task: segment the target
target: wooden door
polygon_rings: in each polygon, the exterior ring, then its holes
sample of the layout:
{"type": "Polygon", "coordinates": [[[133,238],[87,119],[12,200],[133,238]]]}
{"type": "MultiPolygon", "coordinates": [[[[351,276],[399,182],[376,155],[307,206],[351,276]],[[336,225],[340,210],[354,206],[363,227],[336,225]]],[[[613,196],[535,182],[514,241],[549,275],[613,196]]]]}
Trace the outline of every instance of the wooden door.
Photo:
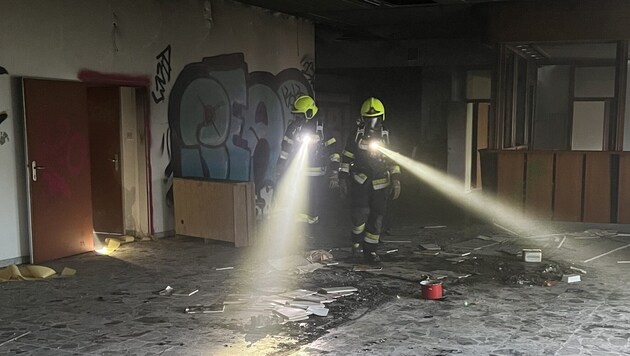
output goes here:
{"type": "Polygon", "coordinates": [[[94,230],[99,233],[107,233],[122,234],[124,229],[122,181],[122,173],[120,130],[120,93],[118,87],[88,87],[87,96],[89,124],[92,200],[94,230]]]}
{"type": "Polygon", "coordinates": [[[51,260],[93,250],[93,238],[88,127],[86,99],[86,87],[81,83],[76,82],[24,79],[23,84],[26,129],[27,159],[29,170],[29,183],[31,242],[31,259],[33,263],[51,260]]]}

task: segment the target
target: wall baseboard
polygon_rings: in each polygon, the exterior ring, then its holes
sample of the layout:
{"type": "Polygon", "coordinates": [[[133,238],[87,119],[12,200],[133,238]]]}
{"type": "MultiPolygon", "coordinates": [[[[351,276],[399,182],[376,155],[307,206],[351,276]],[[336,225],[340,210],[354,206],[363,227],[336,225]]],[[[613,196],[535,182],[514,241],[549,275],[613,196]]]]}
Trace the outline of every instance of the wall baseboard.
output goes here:
{"type": "Polygon", "coordinates": [[[160,238],[173,237],[176,235],[175,230],[171,230],[167,231],[156,233],[153,234],[153,238],[160,239],[160,238]]]}
{"type": "Polygon", "coordinates": [[[0,260],[0,268],[3,267],[15,264],[15,265],[19,265],[28,263],[31,261],[30,260],[29,256],[21,256],[23,257],[19,257],[8,259],[0,260]]]}

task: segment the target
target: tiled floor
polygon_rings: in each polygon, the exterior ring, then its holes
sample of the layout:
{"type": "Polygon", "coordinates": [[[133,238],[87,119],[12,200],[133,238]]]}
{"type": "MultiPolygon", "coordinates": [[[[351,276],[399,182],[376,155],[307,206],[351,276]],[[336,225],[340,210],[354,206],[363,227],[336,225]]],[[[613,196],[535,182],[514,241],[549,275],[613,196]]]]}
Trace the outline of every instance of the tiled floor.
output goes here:
{"type": "MultiPolygon", "coordinates": [[[[583,261],[630,242],[629,237],[609,237],[582,239],[570,235],[559,249],[559,236],[542,239],[513,239],[519,247],[542,247],[544,259],[542,263],[523,263],[516,257],[498,251],[502,244],[474,251],[470,259],[454,265],[443,257],[422,255],[419,243],[437,243],[446,249],[457,241],[501,232],[488,225],[455,225],[440,229],[425,229],[415,224],[400,224],[383,240],[408,242],[385,242],[380,250],[400,250],[386,256],[382,272],[354,272],[346,250],[333,249],[332,253],[343,263],[305,275],[276,271],[254,253],[255,249],[236,249],[224,244],[206,244],[195,238],[173,238],[125,244],[110,257],[85,254],[46,264],[60,271],[65,266],[77,269],[77,276],[40,281],[0,283],[0,345],[0,354],[47,355],[205,355],[279,354],[487,355],[630,355],[630,281],[626,272],[630,265],[616,264],[617,260],[630,260],[630,247],[587,263],[583,261]],[[328,317],[311,316],[307,321],[278,325],[268,311],[254,310],[247,306],[227,306],[223,313],[190,315],[183,312],[186,306],[197,304],[207,305],[224,301],[233,293],[251,294],[253,298],[298,288],[314,289],[341,285],[354,285],[360,292],[331,303],[328,317]],[[421,300],[418,282],[424,273],[437,270],[473,275],[465,278],[448,277],[444,283],[446,299],[439,301],[421,300]],[[580,283],[570,284],[554,281],[572,264],[587,271],[580,283]],[[188,297],[161,296],[155,293],[168,285],[178,290],[199,289],[198,293],[188,297]],[[235,267],[229,270],[215,270],[225,266],[235,267]],[[25,336],[13,341],[5,342],[19,335],[25,336]]],[[[311,246],[333,248],[344,245],[334,233],[321,240],[308,242],[311,246]]],[[[557,231],[585,231],[585,226],[556,226],[557,231]]]]}

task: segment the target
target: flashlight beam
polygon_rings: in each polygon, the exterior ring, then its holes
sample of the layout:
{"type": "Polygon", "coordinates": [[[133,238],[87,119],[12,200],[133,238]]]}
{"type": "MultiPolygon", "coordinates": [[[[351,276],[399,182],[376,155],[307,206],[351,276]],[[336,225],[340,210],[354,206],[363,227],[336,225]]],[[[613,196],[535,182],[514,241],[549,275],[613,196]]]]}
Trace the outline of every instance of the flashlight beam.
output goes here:
{"type": "Polygon", "coordinates": [[[466,194],[463,182],[456,179],[427,165],[404,156],[398,153],[378,145],[377,149],[385,155],[400,165],[416,177],[427,183],[454,202],[464,207],[488,221],[495,222],[508,227],[512,231],[521,229],[530,230],[541,229],[540,223],[527,216],[523,211],[500,201],[485,194],[478,195],[466,194]]]}

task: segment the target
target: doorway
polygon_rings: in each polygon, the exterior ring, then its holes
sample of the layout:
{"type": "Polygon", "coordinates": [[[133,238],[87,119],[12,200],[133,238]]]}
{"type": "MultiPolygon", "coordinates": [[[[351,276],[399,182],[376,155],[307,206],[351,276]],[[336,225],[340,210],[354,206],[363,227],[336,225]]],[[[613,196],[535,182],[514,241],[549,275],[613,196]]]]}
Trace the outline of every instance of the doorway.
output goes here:
{"type": "Polygon", "coordinates": [[[467,138],[466,167],[466,188],[474,190],[482,188],[480,150],[489,148],[488,132],[488,128],[490,109],[490,101],[470,101],[467,106],[467,130],[466,134],[467,138]]]}
{"type": "Polygon", "coordinates": [[[80,82],[33,79],[23,79],[26,154],[29,170],[28,184],[29,204],[29,223],[31,258],[32,263],[47,261],[94,250],[96,232],[105,232],[109,234],[143,236],[150,234],[149,195],[146,126],[147,88],[125,87],[113,85],[90,85],[80,82]]]}

